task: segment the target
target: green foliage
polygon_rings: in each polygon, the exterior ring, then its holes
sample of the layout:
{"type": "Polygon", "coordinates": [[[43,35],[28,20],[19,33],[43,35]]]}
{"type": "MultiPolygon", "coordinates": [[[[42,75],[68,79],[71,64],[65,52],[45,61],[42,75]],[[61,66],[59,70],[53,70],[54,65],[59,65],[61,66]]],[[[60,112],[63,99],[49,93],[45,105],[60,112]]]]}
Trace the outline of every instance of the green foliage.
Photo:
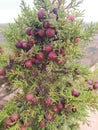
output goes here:
{"type": "MultiPolygon", "coordinates": [[[[15,95],[16,95],[4,108],[0,113],[0,128],[3,128],[7,130],[21,130],[21,127],[25,127],[29,130],[65,130],[74,130],[79,129],[79,121],[87,122],[88,112],[87,113],[88,108],[93,110],[98,109],[97,101],[98,99],[97,95],[95,93],[97,88],[91,90],[87,81],[92,77],[88,68],[80,64],[79,60],[82,55],[81,51],[83,44],[87,42],[95,33],[97,29],[97,25],[92,24],[86,27],[82,20],[83,12],[84,11],[80,11],[78,7],[82,1],[71,0],[67,6],[67,1],[55,0],[54,1],[48,0],[34,0],[33,10],[22,1],[21,6],[21,15],[19,15],[14,24],[10,24],[5,33],[7,39],[10,44],[11,49],[13,53],[9,55],[9,58],[4,66],[6,74],[4,75],[9,83],[9,88],[12,89],[14,88],[18,90],[15,95]],[[18,119],[13,121],[11,117],[13,113],[18,113],[19,115],[18,119]],[[46,51],[46,46],[48,45],[53,49],[49,52],[46,51]],[[44,14],[39,14],[40,8],[44,8],[44,14]],[[5,122],[9,117],[11,121],[10,125],[5,122]],[[44,27],[44,23],[48,21],[48,27],[44,27]],[[26,30],[29,26],[30,32],[28,35],[26,30]],[[28,94],[31,94],[32,100],[28,98],[28,94]],[[58,8],[58,12],[55,12],[54,8],[58,8]],[[30,123],[27,127],[26,123],[29,121],[30,123]],[[32,35],[31,32],[32,29],[34,32],[32,35]],[[30,41],[31,37],[33,39],[30,41]],[[72,92],[75,91],[75,94],[72,92]]],[[[92,84],[94,86],[96,83],[96,79],[92,84]]],[[[0,61],[3,62],[1,57],[0,61]]]]}

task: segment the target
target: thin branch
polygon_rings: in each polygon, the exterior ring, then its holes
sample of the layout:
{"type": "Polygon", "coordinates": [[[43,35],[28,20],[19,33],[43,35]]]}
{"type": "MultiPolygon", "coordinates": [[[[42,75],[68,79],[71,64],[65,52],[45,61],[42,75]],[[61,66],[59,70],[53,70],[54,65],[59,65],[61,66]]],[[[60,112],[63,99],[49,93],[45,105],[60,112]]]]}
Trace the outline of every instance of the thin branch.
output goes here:
{"type": "Polygon", "coordinates": [[[72,6],[73,2],[69,3],[65,8],[65,9],[72,8],[72,6]]]}

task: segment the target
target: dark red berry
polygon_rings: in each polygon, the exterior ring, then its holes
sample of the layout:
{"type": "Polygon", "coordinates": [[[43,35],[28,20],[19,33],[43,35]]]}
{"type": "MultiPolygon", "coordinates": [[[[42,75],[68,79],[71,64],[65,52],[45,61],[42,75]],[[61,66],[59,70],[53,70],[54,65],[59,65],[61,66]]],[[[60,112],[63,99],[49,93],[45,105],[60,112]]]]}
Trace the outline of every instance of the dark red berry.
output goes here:
{"type": "Polygon", "coordinates": [[[22,43],[21,42],[17,42],[16,45],[15,45],[17,49],[21,49],[22,47],[22,43]]]}
{"type": "Polygon", "coordinates": [[[53,118],[54,117],[50,114],[45,114],[45,117],[46,119],[51,121],[53,118]]]}
{"type": "Polygon", "coordinates": [[[59,113],[59,111],[58,106],[53,106],[53,110],[55,113],[59,113]]]}
{"type": "Polygon", "coordinates": [[[5,69],[1,68],[0,69],[0,76],[4,76],[5,74],[5,69]]]}
{"type": "Polygon", "coordinates": [[[31,68],[32,66],[32,61],[31,60],[27,60],[25,63],[25,65],[27,68],[31,68]]]}
{"type": "Polygon", "coordinates": [[[31,33],[31,29],[32,28],[29,27],[25,28],[25,32],[27,35],[31,35],[30,31],[31,33]]]}
{"type": "Polygon", "coordinates": [[[32,98],[32,103],[36,104],[38,101],[39,100],[35,97],[32,98]]]}
{"type": "Polygon", "coordinates": [[[20,130],[27,130],[27,128],[23,126],[23,127],[20,128],[20,130]]]}
{"type": "Polygon", "coordinates": [[[55,29],[49,28],[46,30],[46,35],[49,39],[50,38],[54,37],[56,32],[55,29]]]}
{"type": "Polygon", "coordinates": [[[49,28],[50,26],[50,25],[49,21],[45,21],[44,23],[43,21],[43,27],[45,28],[49,28]]]}
{"type": "Polygon", "coordinates": [[[19,118],[19,114],[15,113],[11,115],[11,121],[17,121],[19,118]]]}
{"type": "Polygon", "coordinates": [[[27,95],[26,93],[26,100],[28,101],[32,101],[33,97],[32,93],[28,93],[27,95]]]}
{"type": "Polygon", "coordinates": [[[46,53],[48,53],[52,51],[53,49],[50,45],[46,45],[45,48],[46,53]]]}
{"type": "Polygon", "coordinates": [[[36,56],[38,60],[44,60],[44,53],[43,52],[39,52],[36,56]]]}
{"type": "Polygon", "coordinates": [[[74,40],[75,44],[76,43],[80,42],[80,38],[78,37],[77,36],[74,40]]]}
{"type": "Polygon", "coordinates": [[[40,9],[38,12],[38,16],[39,20],[44,19],[45,15],[45,9],[40,9]]]}
{"type": "Polygon", "coordinates": [[[93,90],[93,85],[89,85],[89,90],[93,90]]]}
{"type": "Polygon", "coordinates": [[[79,90],[75,89],[73,89],[72,92],[72,96],[77,97],[81,94],[80,93],[79,90]]]}
{"type": "Polygon", "coordinates": [[[45,99],[45,103],[48,105],[51,105],[52,101],[52,99],[48,97],[48,98],[45,99]]]}
{"type": "Polygon", "coordinates": [[[98,89],[98,83],[95,83],[93,86],[94,89],[98,89]]]}
{"type": "Polygon", "coordinates": [[[11,126],[12,122],[10,118],[8,118],[5,120],[5,124],[7,127],[11,126]]]}
{"type": "Polygon", "coordinates": [[[57,58],[57,56],[55,52],[53,51],[49,53],[48,56],[50,60],[55,61],[57,58]]]}
{"type": "Polygon", "coordinates": [[[44,128],[45,126],[46,128],[46,123],[44,121],[40,123],[40,126],[44,128]]]}
{"type": "Polygon", "coordinates": [[[60,104],[57,104],[58,109],[61,110],[65,107],[64,106],[62,103],[58,103],[60,104]]]}
{"type": "Polygon", "coordinates": [[[93,83],[93,80],[89,79],[88,81],[87,79],[87,83],[90,85],[94,84],[93,83]]]}
{"type": "Polygon", "coordinates": [[[45,37],[44,36],[45,33],[43,29],[39,29],[38,31],[38,35],[41,37],[45,37]]]}

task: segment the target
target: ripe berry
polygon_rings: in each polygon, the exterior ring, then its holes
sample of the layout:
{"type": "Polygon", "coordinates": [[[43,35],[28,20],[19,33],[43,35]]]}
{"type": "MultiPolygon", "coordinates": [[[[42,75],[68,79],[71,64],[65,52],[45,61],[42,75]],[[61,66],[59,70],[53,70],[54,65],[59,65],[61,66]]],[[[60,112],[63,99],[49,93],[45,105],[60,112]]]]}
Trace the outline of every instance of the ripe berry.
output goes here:
{"type": "Polygon", "coordinates": [[[59,113],[59,111],[58,106],[53,106],[53,110],[55,113],[59,113]]]}
{"type": "Polygon", "coordinates": [[[35,57],[32,57],[31,60],[32,63],[35,63],[36,59],[35,57]]]}
{"type": "Polygon", "coordinates": [[[25,124],[26,127],[30,126],[31,122],[32,121],[27,121],[25,124]]]}
{"type": "Polygon", "coordinates": [[[44,121],[40,123],[40,126],[44,128],[45,126],[46,128],[46,123],[44,121]]]}
{"type": "Polygon", "coordinates": [[[43,52],[39,52],[36,56],[38,60],[44,60],[44,53],[43,52]]]}
{"type": "Polygon", "coordinates": [[[23,127],[20,128],[20,130],[27,130],[27,128],[23,126],[23,127]]]}
{"type": "Polygon", "coordinates": [[[31,35],[30,31],[31,33],[31,29],[32,28],[29,27],[25,28],[25,32],[27,35],[31,35]]]}
{"type": "Polygon", "coordinates": [[[33,37],[35,35],[36,31],[33,29],[31,29],[30,33],[33,37]]]}
{"type": "Polygon", "coordinates": [[[38,101],[39,100],[35,97],[32,98],[32,103],[36,104],[38,101]]]}
{"type": "Polygon", "coordinates": [[[48,98],[45,99],[45,103],[48,105],[51,105],[52,101],[52,99],[48,97],[48,98]]]}
{"type": "Polygon", "coordinates": [[[38,16],[39,20],[44,19],[45,15],[45,9],[41,8],[43,9],[40,9],[38,12],[38,16]]]}
{"type": "Polygon", "coordinates": [[[75,89],[73,89],[72,92],[72,96],[77,97],[81,94],[80,93],[79,90],[75,89]]]}
{"type": "Polygon", "coordinates": [[[31,60],[27,60],[25,63],[25,65],[27,68],[31,68],[32,66],[32,61],[31,60]]]}
{"type": "Polygon", "coordinates": [[[22,49],[27,50],[29,47],[27,41],[23,40],[22,42],[21,40],[22,48],[22,49]]]}
{"type": "Polygon", "coordinates": [[[80,42],[80,38],[78,37],[77,36],[74,40],[75,44],[76,43],[80,42]]]}
{"type": "Polygon", "coordinates": [[[89,85],[89,90],[93,90],[93,85],[89,85]]]}
{"type": "Polygon", "coordinates": [[[57,15],[58,13],[58,8],[54,8],[53,11],[53,13],[57,15]]]}
{"type": "Polygon", "coordinates": [[[89,79],[88,81],[87,79],[87,83],[90,85],[94,84],[93,83],[93,80],[89,79]]]}
{"type": "Polygon", "coordinates": [[[93,86],[94,89],[98,89],[98,83],[95,83],[93,86]]]}
{"type": "Polygon", "coordinates": [[[54,37],[56,32],[55,29],[49,28],[46,30],[46,35],[49,39],[50,38],[54,37]]]}
{"type": "Polygon", "coordinates": [[[38,35],[41,37],[43,37],[45,33],[43,29],[39,29],[38,31],[38,35]]]}
{"type": "Polygon", "coordinates": [[[28,101],[32,101],[33,97],[32,93],[28,93],[27,95],[26,93],[26,100],[28,101]]]}
{"type": "Polygon", "coordinates": [[[45,48],[45,52],[48,53],[52,51],[53,49],[50,45],[46,45],[45,48]]]}
{"type": "Polygon", "coordinates": [[[33,39],[31,35],[29,38],[29,41],[30,45],[34,45],[36,42],[34,38],[33,39]]]}
{"type": "Polygon", "coordinates": [[[66,49],[62,47],[61,49],[60,47],[60,54],[64,54],[65,50],[66,49]]]}
{"type": "Polygon", "coordinates": [[[55,61],[57,58],[57,56],[55,52],[53,51],[49,53],[48,56],[50,60],[55,61]]]}
{"type": "Polygon", "coordinates": [[[50,27],[50,23],[48,21],[44,21],[46,22],[43,22],[43,27],[45,28],[49,28],[50,27]]]}
{"type": "Polygon", "coordinates": [[[22,47],[22,43],[21,42],[17,42],[16,45],[15,45],[17,49],[21,49],[22,47]]]}
{"type": "Polygon", "coordinates": [[[2,68],[0,68],[0,76],[4,76],[5,74],[5,70],[2,68]]]}
{"type": "Polygon", "coordinates": [[[59,60],[57,61],[58,65],[62,65],[66,62],[63,60],[57,59],[59,60]]]}
{"type": "Polygon", "coordinates": [[[58,109],[61,110],[65,107],[64,106],[62,103],[58,103],[60,104],[57,104],[58,109]]]}
{"type": "Polygon", "coordinates": [[[46,119],[51,121],[53,118],[54,117],[50,114],[45,114],[45,117],[46,119]]]}
{"type": "Polygon", "coordinates": [[[73,82],[71,81],[69,81],[65,84],[69,87],[69,86],[72,87],[73,86],[73,82]]]}
{"type": "Polygon", "coordinates": [[[5,120],[5,124],[7,127],[11,126],[12,122],[10,118],[8,118],[5,120]]]}
{"type": "Polygon", "coordinates": [[[15,113],[11,115],[11,121],[17,121],[19,118],[19,114],[15,113]]]}
{"type": "Polygon", "coordinates": [[[69,20],[73,22],[75,19],[76,18],[72,15],[68,15],[67,19],[68,17],[68,21],[69,20]]]}

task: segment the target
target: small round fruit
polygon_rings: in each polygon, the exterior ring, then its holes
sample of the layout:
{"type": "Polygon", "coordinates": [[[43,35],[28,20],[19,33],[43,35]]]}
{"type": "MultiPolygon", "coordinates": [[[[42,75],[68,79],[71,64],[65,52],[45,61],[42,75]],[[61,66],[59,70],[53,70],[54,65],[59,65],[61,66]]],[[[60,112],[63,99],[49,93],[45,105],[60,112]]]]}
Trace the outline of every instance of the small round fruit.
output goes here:
{"type": "Polygon", "coordinates": [[[31,33],[31,29],[32,28],[29,27],[25,28],[25,32],[27,35],[31,35],[30,31],[31,33]]]}
{"type": "Polygon", "coordinates": [[[57,63],[59,64],[57,65],[64,65],[65,61],[63,60],[58,59],[57,63]]]}
{"type": "Polygon", "coordinates": [[[54,8],[53,11],[53,12],[56,16],[58,13],[58,8],[54,8]]]}
{"type": "Polygon", "coordinates": [[[57,56],[55,52],[53,51],[48,54],[48,58],[53,61],[55,61],[57,58],[57,56]]]}
{"type": "Polygon", "coordinates": [[[90,85],[94,84],[93,83],[93,81],[94,80],[91,79],[87,80],[87,83],[90,85]]]}
{"type": "Polygon", "coordinates": [[[50,45],[46,45],[45,48],[45,52],[48,53],[52,51],[53,49],[50,45]]]}
{"type": "Polygon", "coordinates": [[[93,90],[93,85],[89,85],[88,89],[89,87],[89,90],[93,90]]]}
{"type": "Polygon", "coordinates": [[[44,21],[43,24],[44,29],[45,28],[49,28],[50,26],[50,25],[49,21],[44,21]]]}
{"type": "Polygon", "coordinates": [[[54,117],[50,114],[45,114],[45,117],[46,119],[51,121],[53,118],[54,117]]]}
{"type": "Polygon", "coordinates": [[[27,68],[31,68],[32,66],[32,61],[31,60],[27,60],[25,63],[25,65],[27,68]]]}
{"type": "Polygon", "coordinates": [[[23,126],[23,127],[20,128],[20,130],[27,130],[27,128],[23,126]]]}
{"type": "Polygon", "coordinates": [[[46,123],[44,121],[40,123],[40,126],[44,128],[45,126],[46,128],[46,123]]]}
{"type": "Polygon", "coordinates": [[[68,17],[68,21],[69,20],[73,22],[74,20],[75,22],[75,16],[71,15],[68,15],[67,19],[68,17]]]}
{"type": "Polygon", "coordinates": [[[27,41],[23,40],[22,42],[21,40],[22,48],[22,49],[27,50],[29,46],[28,45],[27,41]]]}
{"type": "Polygon", "coordinates": [[[15,113],[11,115],[11,121],[13,122],[18,120],[19,118],[19,114],[15,113]]]}
{"type": "Polygon", "coordinates": [[[41,37],[45,37],[44,36],[45,33],[43,29],[39,29],[38,31],[38,35],[41,37]]]}
{"type": "Polygon", "coordinates": [[[80,38],[78,37],[77,36],[74,40],[75,44],[76,43],[80,42],[80,38]]]}
{"type": "Polygon", "coordinates": [[[73,89],[72,92],[72,96],[77,97],[81,94],[80,93],[79,90],[75,89],[73,89]]]}
{"type": "Polygon", "coordinates": [[[5,124],[7,127],[11,126],[12,122],[10,118],[8,118],[5,120],[5,124]]]}
{"type": "Polygon", "coordinates": [[[37,102],[38,104],[38,98],[34,97],[32,99],[32,103],[36,104],[37,102]]]}
{"type": "Polygon", "coordinates": [[[56,32],[55,29],[51,28],[48,28],[46,31],[46,35],[49,39],[50,38],[54,37],[56,32]]]}
{"type": "Polygon", "coordinates": [[[58,106],[53,106],[53,112],[58,113],[59,113],[59,111],[58,106]]]}
{"type": "Polygon", "coordinates": [[[34,38],[33,39],[31,35],[29,38],[29,43],[30,45],[34,45],[36,42],[34,38]]]}
{"type": "Polygon", "coordinates": [[[28,93],[27,95],[26,93],[26,100],[28,101],[32,101],[33,97],[32,93],[28,93]]]}
{"type": "Polygon", "coordinates": [[[62,103],[58,103],[60,104],[57,104],[58,109],[61,110],[65,107],[64,106],[62,103]]]}
{"type": "Polygon", "coordinates": [[[44,19],[45,15],[45,9],[41,8],[43,9],[40,9],[38,12],[38,16],[39,20],[44,19]]]}
{"type": "Polygon", "coordinates": [[[31,125],[31,121],[27,121],[25,124],[26,128],[27,127],[31,125]]]}
{"type": "Polygon", "coordinates": [[[17,49],[21,49],[22,47],[22,43],[21,42],[17,42],[15,45],[17,49]]]}
{"type": "Polygon", "coordinates": [[[52,99],[48,97],[48,98],[45,99],[46,106],[47,105],[51,105],[52,101],[52,99]]]}
{"type": "Polygon", "coordinates": [[[93,89],[98,89],[98,83],[96,83],[93,85],[93,89]]]}
{"type": "Polygon", "coordinates": [[[5,74],[5,69],[4,68],[0,68],[0,76],[4,76],[5,74]]]}
{"type": "Polygon", "coordinates": [[[38,60],[44,60],[44,53],[43,52],[39,52],[36,56],[38,60]]]}

